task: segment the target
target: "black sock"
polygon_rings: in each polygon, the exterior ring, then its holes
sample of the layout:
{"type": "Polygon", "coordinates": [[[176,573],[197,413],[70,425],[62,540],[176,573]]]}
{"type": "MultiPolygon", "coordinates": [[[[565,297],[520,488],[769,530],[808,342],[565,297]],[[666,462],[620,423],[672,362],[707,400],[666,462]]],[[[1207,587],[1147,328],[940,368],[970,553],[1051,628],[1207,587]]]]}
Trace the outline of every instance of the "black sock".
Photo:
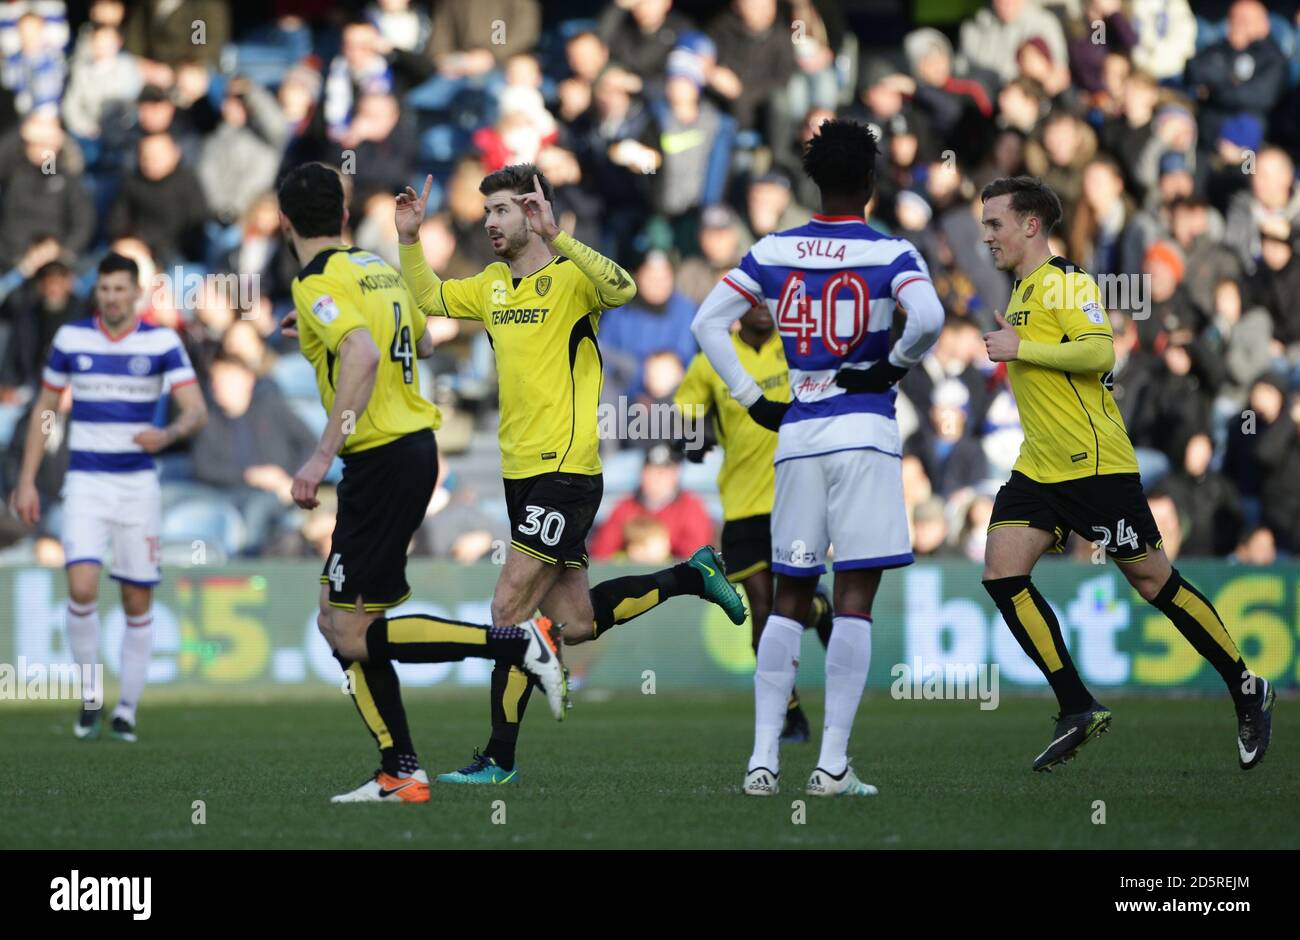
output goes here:
{"type": "Polygon", "coordinates": [[[528,643],[527,634],[522,627],[514,625],[488,627],[487,631],[488,637],[487,644],[489,655],[495,660],[512,665],[520,665],[528,643]]]}
{"type": "Polygon", "coordinates": [[[1062,637],[1059,624],[1050,606],[1033,585],[1028,575],[1008,578],[986,580],[982,583],[994,601],[1015,638],[1048,680],[1057,698],[1062,714],[1073,714],[1084,710],[1094,699],[1080,679],[1062,637]]]}
{"type": "Polygon", "coordinates": [[[787,713],[798,711],[801,707],[799,696],[796,688],[792,687],[790,696],[787,707],[787,713]]]}
{"type": "Polygon", "coordinates": [[[672,597],[685,595],[702,596],[704,589],[703,575],[687,563],[681,563],[649,574],[618,577],[600,583],[590,589],[591,602],[595,616],[595,637],[601,636],[615,625],[625,623],[650,610],[672,597]]]}
{"type": "Polygon", "coordinates": [[[1238,707],[1253,703],[1262,692],[1262,686],[1249,675],[1247,667],[1239,651],[1214,607],[1198,590],[1181,576],[1177,569],[1173,569],[1170,578],[1151,603],[1167,617],[1200,655],[1216,669],[1238,707]]]}
{"type": "Polygon", "coordinates": [[[379,747],[383,772],[395,775],[403,771],[403,763],[419,769],[400,692],[400,683],[390,660],[373,658],[364,663],[346,660],[336,652],[335,656],[347,674],[351,675],[351,696],[359,715],[379,747]]]}
{"type": "Polygon", "coordinates": [[[522,647],[511,643],[523,637],[523,631],[515,627],[489,628],[482,625],[419,614],[409,614],[391,617],[378,617],[367,627],[366,640],[368,654],[373,661],[388,660],[409,663],[455,662],[470,658],[496,658],[522,654],[522,647]]]}
{"type": "Polygon", "coordinates": [[[534,682],[520,669],[499,661],[492,672],[490,695],[492,732],[483,754],[494,759],[499,766],[508,771],[514,770],[516,747],[520,726],[534,682]]]}

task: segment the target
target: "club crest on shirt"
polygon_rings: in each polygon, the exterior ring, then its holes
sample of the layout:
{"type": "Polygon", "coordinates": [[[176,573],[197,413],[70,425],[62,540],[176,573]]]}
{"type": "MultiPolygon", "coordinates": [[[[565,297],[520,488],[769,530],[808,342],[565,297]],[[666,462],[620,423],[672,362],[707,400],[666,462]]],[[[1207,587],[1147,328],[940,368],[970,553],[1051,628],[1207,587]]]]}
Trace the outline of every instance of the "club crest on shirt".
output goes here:
{"type": "Polygon", "coordinates": [[[143,356],[133,356],[128,362],[128,369],[131,374],[135,376],[143,376],[149,373],[151,365],[150,358],[143,356]]]}
{"type": "Polygon", "coordinates": [[[332,297],[328,295],[322,295],[313,301],[311,308],[313,315],[322,323],[328,325],[338,318],[340,312],[332,297]]]}
{"type": "Polygon", "coordinates": [[[1033,284],[1029,284],[1025,289],[1022,295],[1022,303],[1028,302],[1033,292],[1034,286],[1033,284]]]}
{"type": "Polygon", "coordinates": [[[1099,325],[1103,324],[1105,317],[1104,312],[1100,304],[1095,301],[1087,301],[1082,305],[1082,309],[1090,322],[1099,325]]]}
{"type": "Polygon", "coordinates": [[[89,371],[93,365],[93,360],[91,356],[82,354],[79,354],[76,358],[76,366],[81,371],[89,371]]]}
{"type": "Polygon", "coordinates": [[[537,279],[536,286],[536,291],[539,296],[543,296],[549,291],[552,281],[551,275],[543,275],[537,279]]]}

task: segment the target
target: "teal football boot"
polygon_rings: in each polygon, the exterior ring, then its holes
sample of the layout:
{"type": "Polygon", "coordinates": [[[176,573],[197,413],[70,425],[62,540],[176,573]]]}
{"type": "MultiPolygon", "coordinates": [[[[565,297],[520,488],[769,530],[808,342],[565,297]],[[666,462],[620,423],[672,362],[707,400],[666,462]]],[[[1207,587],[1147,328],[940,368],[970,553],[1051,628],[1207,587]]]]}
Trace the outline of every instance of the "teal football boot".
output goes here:
{"type": "Polygon", "coordinates": [[[494,759],[481,753],[476,749],[471,764],[457,771],[438,775],[436,782],[458,784],[504,784],[516,781],[518,773],[518,768],[507,771],[500,767],[494,759]]]}
{"type": "Polygon", "coordinates": [[[712,546],[703,546],[692,554],[687,563],[701,572],[704,585],[703,597],[721,607],[735,625],[744,624],[747,613],[746,608],[734,586],[727,580],[725,568],[722,557],[712,546]]]}

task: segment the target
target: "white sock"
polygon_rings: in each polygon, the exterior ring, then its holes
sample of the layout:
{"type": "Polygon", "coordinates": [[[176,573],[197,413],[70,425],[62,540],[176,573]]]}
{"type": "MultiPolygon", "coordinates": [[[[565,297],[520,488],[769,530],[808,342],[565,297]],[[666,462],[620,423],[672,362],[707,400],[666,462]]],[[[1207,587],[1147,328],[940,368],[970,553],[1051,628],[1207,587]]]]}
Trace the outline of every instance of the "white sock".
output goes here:
{"type": "Polygon", "coordinates": [[[120,699],[112,717],[123,717],[134,725],[136,708],[144,688],[151,659],[153,635],[151,612],[138,617],[128,617],[122,643],[120,689],[120,699]]]}
{"type": "Polygon", "coordinates": [[[826,652],[826,702],[822,744],[817,766],[837,777],[847,767],[847,748],[851,730],[866,681],[871,659],[871,620],[853,616],[836,616],[826,652]]]}
{"type": "Polygon", "coordinates": [[[102,706],[103,691],[95,682],[95,665],[98,658],[99,632],[99,621],[97,607],[94,603],[84,606],[69,600],[66,607],[65,624],[71,658],[79,666],[81,679],[81,692],[83,705],[88,708],[97,709],[102,706]]]}
{"type": "Polygon", "coordinates": [[[757,664],[755,675],[755,744],[747,769],[765,767],[779,773],[779,739],[786,713],[790,695],[795,683],[803,627],[794,620],[777,615],[770,615],[763,629],[756,656],[757,664]]]}

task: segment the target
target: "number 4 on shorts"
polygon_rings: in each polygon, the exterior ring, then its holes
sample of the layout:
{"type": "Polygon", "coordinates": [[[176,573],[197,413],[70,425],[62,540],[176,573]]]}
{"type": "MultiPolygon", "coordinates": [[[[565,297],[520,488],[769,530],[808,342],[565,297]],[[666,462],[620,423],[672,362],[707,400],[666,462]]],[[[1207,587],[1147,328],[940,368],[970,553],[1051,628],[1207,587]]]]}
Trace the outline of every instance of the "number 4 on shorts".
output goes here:
{"type": "Polygon", "coordinates": [[[338,593],[342,591],[345,579],[344,568],[341,559],[341,553],[334,553],[331,557],[327,571],[327,576],[335,592],[338,593]]]}
{"type": "Polygon", "coordinates": [[[1116,529],[1116,546],[1124,546],[1134,550],[1138,549],[1139,541],[1136,531],[1132,527],[1127,525],[1125,519],[1120,519],[1117,524],[1116,529]]]}

